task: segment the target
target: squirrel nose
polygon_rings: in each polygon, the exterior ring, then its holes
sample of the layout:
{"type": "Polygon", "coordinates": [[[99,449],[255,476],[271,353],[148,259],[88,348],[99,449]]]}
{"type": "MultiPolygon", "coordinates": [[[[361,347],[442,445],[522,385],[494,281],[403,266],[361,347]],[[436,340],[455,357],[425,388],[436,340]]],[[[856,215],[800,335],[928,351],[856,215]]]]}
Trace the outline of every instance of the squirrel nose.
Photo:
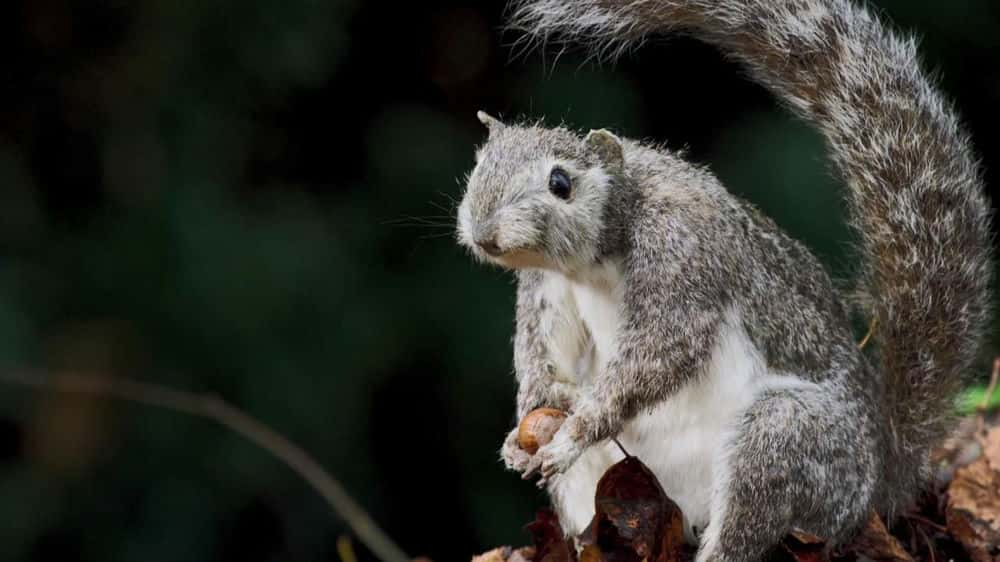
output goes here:
{"type": "Polygon", "coordinates": [[[484,251],[491,256],[499,256],[502,252],[494,237],[490,238],[476,240],[476,244],[484,251]]]}

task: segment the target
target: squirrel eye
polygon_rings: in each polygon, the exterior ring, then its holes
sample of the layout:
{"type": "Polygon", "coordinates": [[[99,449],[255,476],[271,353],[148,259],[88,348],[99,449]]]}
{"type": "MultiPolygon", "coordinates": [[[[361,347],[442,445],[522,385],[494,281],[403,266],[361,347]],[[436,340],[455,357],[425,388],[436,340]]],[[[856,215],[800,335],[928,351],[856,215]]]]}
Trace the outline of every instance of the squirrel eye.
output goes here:
{"type": "Polygon", "coordinates": [[[552,194],[561,199],[566,200],[570,197],[572,185],[572,183],[567,173],[563,170],[559,168],[555,168],[550,172],[549,183],[549,189],[552,194]]]}

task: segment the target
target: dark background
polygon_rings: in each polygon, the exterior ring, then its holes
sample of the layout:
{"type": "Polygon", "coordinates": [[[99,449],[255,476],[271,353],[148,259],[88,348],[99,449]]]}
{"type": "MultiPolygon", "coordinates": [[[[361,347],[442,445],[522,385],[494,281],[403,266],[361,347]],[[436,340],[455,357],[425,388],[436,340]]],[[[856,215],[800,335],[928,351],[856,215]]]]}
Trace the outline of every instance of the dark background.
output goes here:
{"type": "MultiPolygon", "coordinates": [[[[4,5],[0,18],[0,367],[120,376],[219,395],[277,429],[316,455],[409,553],[456,561],[494,545],[527,542],[521,527],[545,500],[532,486],[503,471],[496,452],[512,421],[514,386],[511,368],[513,286],[509,274],[474,265],[452,241],[449,217],[484,131],[473,114],[481,108],[508,118],[522,116],[662,141],[711,166],[731,189],[753,200],[843,275],[851,263],[836,182],[830,179],[817,135],[779,110],[769,96],[711,49],[685,39],[652,44],[615,65],[595,65],[574,54],[512,58],[512,36],[500,36],[502,2],[362,2],[358,0],[130,1],[25,0],[4,5]]],[[[294,473],[245,441],[210,422],[141,406],[0,386],[0,561],[338,561],[334,543],[347,529],[294,473]]],[[[889,20],[922,36],[922,52],[973,132],[992,191],[1000,168],[1000,6],[990,0],[950,2],[895,0],[876,3],[889,20]]]]}

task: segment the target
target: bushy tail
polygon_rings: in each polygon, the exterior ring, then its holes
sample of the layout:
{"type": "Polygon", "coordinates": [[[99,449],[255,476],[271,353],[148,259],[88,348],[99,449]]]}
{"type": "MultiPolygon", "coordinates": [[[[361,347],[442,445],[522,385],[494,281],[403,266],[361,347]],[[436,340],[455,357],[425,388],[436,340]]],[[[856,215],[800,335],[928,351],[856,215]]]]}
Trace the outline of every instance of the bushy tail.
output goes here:
{"type": "MultiPolygon", "coordinates": [[[[800,115],[816,125],[825,137],[834,163],[850,188],[848,198],[852,224],[859,234],[864,263],[863,289],[870,299],[881,366],[887,383],[898,461],[913,467],[926,465],[927,451],[948,427],[946,421],[964,372],[970,368],[987,324],[991,274],[990,259],[989,210],[976,160],[953,112],[918,65],[914,42],[896,37],[864,8],[845,0],[519,0],[511,8],[512,27],[537,40],[579,41],[611,55],[638,44],[650,34],[674,31],[689,33],[721,47],[800,115]]],[[[917,482],[896,482],[904,488],[917,482]]]]}

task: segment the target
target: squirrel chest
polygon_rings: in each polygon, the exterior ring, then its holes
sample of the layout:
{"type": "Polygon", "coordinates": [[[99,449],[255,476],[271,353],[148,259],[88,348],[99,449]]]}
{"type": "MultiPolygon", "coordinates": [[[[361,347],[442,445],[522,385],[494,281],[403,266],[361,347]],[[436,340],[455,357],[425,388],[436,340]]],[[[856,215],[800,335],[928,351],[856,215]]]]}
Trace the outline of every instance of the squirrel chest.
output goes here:
{"type": "MultiPolygon", "coordinates": [[[[686,531],[704,527],[708,522],[713,490],[726,475],[712,473],[716,458],[725,452],[731,431],[760,390],[786,377],[769,376],[763,359],[744,331],[736,313],[732,313],[717,334],[712,359],[701,376],[664,401],[633,418],[618,437],[623,446],[646,464],[657,476],[666,493],[678,503],[687,519],[686,531]]],[[[545,297],[551,306],[547,334],[556,364],[557,376],[564,382],[576,385],[579,399],[586,399],[588,389],[617,351],[618,338],[622,324],[624,281],[617,265],[608,263],[572,280],[558,273],[547,273],[545,297]]],[[[610,442],[589,448],[575,464],[550,486],[564,526],[575,532],[583,531],[593,514],[593,499],[597,481],[608,467],[622,458],[622,453],[610,442]]]]}

